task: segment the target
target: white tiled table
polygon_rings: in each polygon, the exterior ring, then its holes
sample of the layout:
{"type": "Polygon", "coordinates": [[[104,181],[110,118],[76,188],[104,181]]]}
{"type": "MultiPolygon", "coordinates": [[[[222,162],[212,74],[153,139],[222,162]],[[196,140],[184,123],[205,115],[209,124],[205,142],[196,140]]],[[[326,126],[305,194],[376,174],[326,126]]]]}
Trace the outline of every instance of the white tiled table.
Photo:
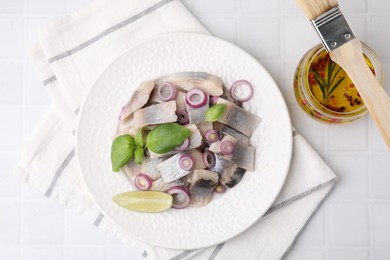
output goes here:
{"type": "MultiPolygon", "coordinates": [[[[331,126],[318,123],[306,116],[296,104],[292,91],[292,77],[297,62],[306,51],[319,41],[309,24],[291,0],[187,0],[186,4],[213,34],[241,46],[257,58],[275,78],[286,98],[294,125],[309,141],[341,178],[335,191],[320,209],[309,224],[286,259],[293,260],[331,260],[363,260],[370,259],[381,260],[390,259],[390,155],[371,119],[367,117],[349,125],[331,126]]],[[[113,240],[71,211],[51,201],[24,184],[11,174],[19,155],[21,145],[27,138],[50,103],[49,99],[24,52],[25,46],[36,40],[35,29],[49,21],[87,4],[91,0],[0,0],[0,237],[0,260],[24,259],[22,260],[64,259],[73,260],[140,259],[138,250],[128,248],[113,240]]],[[[341,0],[340,5],[358,36],[376,50],[384,64],[385,79],[390,79],[390,0],[341,0]]],[[[386,80],[385,87],[390,90],[390,80],[386,80]]]]}

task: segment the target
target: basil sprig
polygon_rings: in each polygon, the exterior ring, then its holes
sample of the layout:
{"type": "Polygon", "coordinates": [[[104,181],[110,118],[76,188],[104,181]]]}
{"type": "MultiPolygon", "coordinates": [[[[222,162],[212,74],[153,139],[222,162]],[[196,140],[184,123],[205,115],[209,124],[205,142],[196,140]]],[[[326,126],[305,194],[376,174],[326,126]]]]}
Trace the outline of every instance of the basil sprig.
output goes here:
{"type": "Polygon", "coordinates": [[[176,147],[182,144],[184,140],[191,136],[192,132],[188,129],[176,123],[168,123],[166,124],[162,124],[154,128],[148,135],[146,141],[146,147],[153,152],[160,154],[166,153],[172,150],[176,147]]]}
{"type": "Polygon", "coordinates": [[[210,122],[215,122],[222,117],[226,109],[226,104],[216,104],[214,105],[208,109],[205,115],[205,121],[210,122]]]}
{"type": "Polygon", "coordinates": [[[112,169],[114,172],[118,172],[120,168],[127,164],[130,159],[132,158],[134,151],[134,142],[133,138],[129,135],[124,135],[117,137],[112,144],[111,149],[111,155],[112,169]]]}

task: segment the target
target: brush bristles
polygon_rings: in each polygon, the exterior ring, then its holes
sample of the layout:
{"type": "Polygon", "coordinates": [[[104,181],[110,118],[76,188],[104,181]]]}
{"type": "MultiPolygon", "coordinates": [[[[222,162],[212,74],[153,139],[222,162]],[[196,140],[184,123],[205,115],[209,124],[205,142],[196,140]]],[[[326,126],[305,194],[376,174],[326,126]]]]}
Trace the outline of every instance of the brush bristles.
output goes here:
{"type": "Polygon", "coordinates": [[[306,15],[310,20],[313,20],[320,15],[325,12],[338,5],[338,4],[337,0],[296,0],[297,4],[299,5],[306,15]]]}

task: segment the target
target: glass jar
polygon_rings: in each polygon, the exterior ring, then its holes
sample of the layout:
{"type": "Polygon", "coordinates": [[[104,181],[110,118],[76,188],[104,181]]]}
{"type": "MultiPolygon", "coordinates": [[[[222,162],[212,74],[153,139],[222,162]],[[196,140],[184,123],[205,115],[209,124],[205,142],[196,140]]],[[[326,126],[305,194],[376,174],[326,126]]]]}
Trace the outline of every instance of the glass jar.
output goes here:
{"type": "MultiPolygon", "coordinates": [[[[332,61],[331,61],[322,44],[315,46],[306,53],[300,61],[297,66],[294,77],[294,92],[297,102],[308,115],[315,119],[325,123],[344,123],[351,122],[358,119],[367,114],[367,110],[352,82],[342,69],[332,61]]],[[[374,51],[364,43],[362,43],[363,52],[367,63],[375,75],[379,82],[383,85],[383,78],[382,65],[374,51]]]]}

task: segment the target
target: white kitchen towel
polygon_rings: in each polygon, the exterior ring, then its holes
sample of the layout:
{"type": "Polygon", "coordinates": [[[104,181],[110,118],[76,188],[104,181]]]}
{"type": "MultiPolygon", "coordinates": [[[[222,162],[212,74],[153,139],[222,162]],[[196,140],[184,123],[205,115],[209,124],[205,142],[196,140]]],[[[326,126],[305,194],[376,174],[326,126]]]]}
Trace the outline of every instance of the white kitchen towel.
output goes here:
{"type": "Polygon", "coordinates": [[[336,178],[332,171],[298,133],[294,132],[294,149],[291,167],[285,186],[272,207],[263,218],[246,232],[222,244],[208,248],[184,251],[159,248],[150,246],[135,240],[120,229],[99,211],[91,199],[82,182],[75,156],[74,142],[75,124],[82,101],[92,85],[109,64],[131,47],[147,39],[166,33],[184,32],[208,34],[207,30],[198,22],[178,0],[98,0],[85,8],[50,24],[41,30],[38,44],[34,45],[29,51],[31,59],[42,78],[43,85],[47,88],[53,100],[54,106],[46,115],[23,149],[22,158],[15,172],[25,181],[38,189],[46,196],[74,209],[87,218],[95,225],[135,248],[142,249],[143,256],[148,259],[236,259],[244,257],[248,259],[279,259],[284,256],[312,215],[333,188],[336,178]]]}

